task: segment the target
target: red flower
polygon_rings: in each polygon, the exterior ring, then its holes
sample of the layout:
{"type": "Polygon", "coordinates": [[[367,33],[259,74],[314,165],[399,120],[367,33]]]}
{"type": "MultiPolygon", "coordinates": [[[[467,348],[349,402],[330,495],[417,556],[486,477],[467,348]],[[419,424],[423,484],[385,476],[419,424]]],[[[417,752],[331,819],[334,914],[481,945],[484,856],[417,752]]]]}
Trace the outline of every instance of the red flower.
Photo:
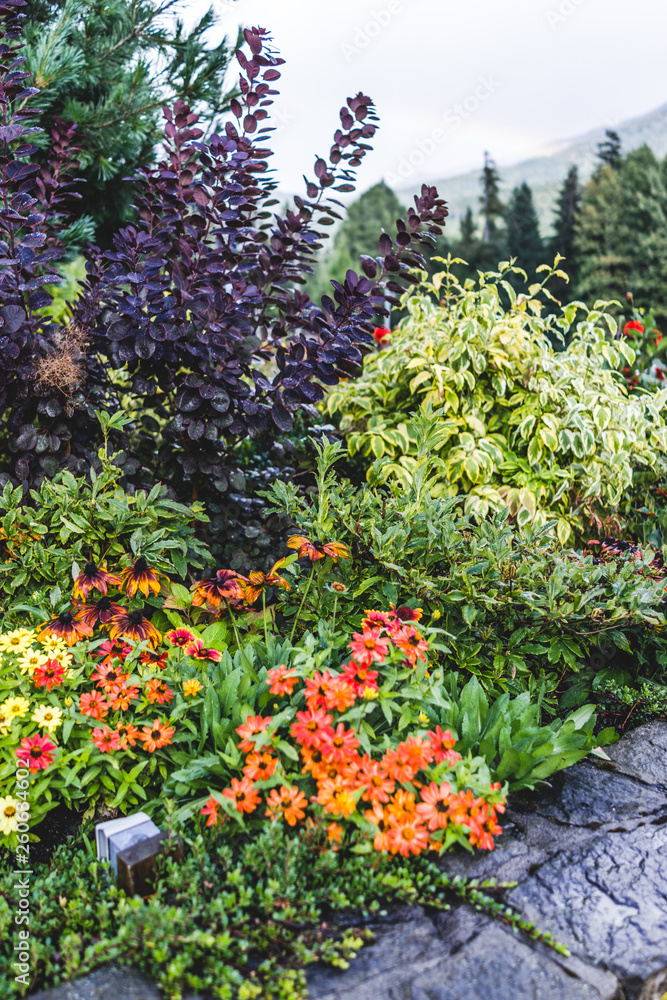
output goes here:
{"type": "Polygon", "coordinates": [[[200,809],[200,813],[208,817],[206,825],[207,827],[215,825],[224,821],[224,817],[220,816],[220,805],[211,795],[207,801],[205,806],[200,809]]]}
{"type": "Polygon", "coordinates": [[[151,753],[158,749],[171,744],[173,735],[175,731],[174,727],[170,727],[165,723],[160,724],[157,718],[151,726],[144,726],[139,738],[143,743],[146,750],[151,753]]]}
{"type": "Polygon", "coordinates": [[[282,663],[279,667],[269,670],[267,674],[267,679],[271,682],[269,690],[272,695],[279,696],[286,694],[291,696],[293,690],[299,679],[297,675],[290,672],[288,668],[282,663]]]}
{"type": "Polygon", "coordinates": [[[103,657],[104,661],[108,661],[114,658],[124,661],[131,650],[130,646],[121,642],[116,642],[109,640],[105,640],[91,655],[95,657],[103,657]]]}
{"type": "Polygon", "coordinates": [[[195,639],[195,635],[189,629],[183,628],[177,628],[166,633],[165,637],[172,645],[183,648],[195,639]]]}
{"type": "Polygon", "coordinates": [[[270,724],[272,720],[270,716],[266,717],[248,715],[245,722],[236,729],[237,734],[242,737],[241,741],[236,745],[245,753],[252,752],[255,748],[255,744],[249,737],[256,735],[264,731],[270,724]]]}
{"type": "Polygon", "coordinates": [[[81,694],[79,700],[79,709],[81,714],[89,716],[98,720],[105,718],[109,710],[109,704],[107,700],[100,691],[93,691],[93,692],[81,694]]]}
{"type": "Polygon", "coordinates": [[[331,726],[332,716],[328,715],[323,709],[318,709],[295,713],[297,721],[292,724],[290,732],[293,737],[305,747],[319,747],[323,739],[333,736],[333,730],[331,726]]]}
{"type": "Polygon", "coordinates": [[[452,765],[461,760],[461,755],[452,749],[456,741],[451,731],[449,730],[442,731],[439,725],[435,730],[427,732],[427,739],[429,739],[434,752],[436,765],[441,763],[444,760],[452,765]]]}
{"type": "Polygon", "coordinates": [[[380,636],[380,629],[364,630],[363,634],[353,633],[353,639],[348,645],[356,660],[363,664],[369,664],[372,662],[383,662],[387,654],[389,647],[389,640],[380,636]]]}
{"type": "Polygon", "coordinates": [[[414,665],[418,659],[424,661],[428,660],[424,652],[428,649],[428,642],[422,638],[421,634],[412,626],[406,626],[399,629],[392,637],[394,644],[404,652],[409,663],[414,665]]]}
{"type": "Polygon", "coordinates": [[[362,696],[366,687],[376,691],[378,687],[376,682],[378,675],[378,671],[370,670],[367,665],[362,666],[351,659],[343,668],[343,673],[348,678],[349,683],[353,685],[357,695],[362,696]]]}
{"type": "Polygon", "coordinates": [[[353,755],[359,745],[359,741],[356,737],[354,730],[350,729],[346,730],[344,725],[341,721],[337,726],[335,730],[328,734],[321,736],[319,746],[324,757],[329,758],[335,761],[346,761],[353,755]]]}
{"type": "Polygon", "coordinates": [[[96,682],[97,687],[110,694],[114,694],[126,682],[130,675],[123,672],[111,663],[102,662],[91,676],[90,679],[96,682]]]}
{"type": "Polygon", "coordinates": [[[30,771],[36,771],[40,769],[46,769],[53,762],[53,753],[57,747],[46,737],[41,737],[38,733],[31,737],[27,737],[22,740],[20,747],[16,749],[15,754],[17,758],[23,762],[24,766],[28,767],[30,771]]]}
{"type": "Polygon", "coordinates": [[[35,668],[32,678],[36,687],[45,686],[48,692],[55,686],[60,686],[63,682],[67,669],[54,659],[48,659],[46,663],[39,667],[35,668]]]}
{"type": "Polygon", "coordinates": [[[200,660],[210,660],[214,662],[219,662],[222,658],[222,653],[212,648],[205,648],[202,639],[196,638],[185,647],[185,652],[187,656],[200,660]]]}
{"type": "Polygon", "coordinates": [[[240,780],[232,777],[231,788],[224,789],[222,794],[233,801],[237,810],[242,813],[250,813],[254,811],[259,803],[260,797],[251,781],[246,777],[240,780]]]}
{"type": "Polygon", "coordinates": [[[631,320],[626,323],[624,327],[623,332],[626,336],[630,335],[635,331],[640,334],[643,334],[645,328],[643,324],[635,320],[631,320]]]}
{"type": "Polygon", "coordinates": [[[150,649],[146,649],[140,654],[139,661],[140,663],[163,670],[165,669],[169,652],[159,653],[150,649]]]}
{"type": "Polygon", "coordinates": [[[389,328],[379,326],[375,327],[373,335],[376,342],[379,346],[384,346],[391,337],[391,331],[389,328]]]}
{"type": "Polygon", "coordinates": [[[109,752],[120,749],[121,742],[119,733],[115,730],[111,730],[106,725],[103,729],[97,728],[94,729],[91,737],[92,741],[101,752],[109,752]]]}

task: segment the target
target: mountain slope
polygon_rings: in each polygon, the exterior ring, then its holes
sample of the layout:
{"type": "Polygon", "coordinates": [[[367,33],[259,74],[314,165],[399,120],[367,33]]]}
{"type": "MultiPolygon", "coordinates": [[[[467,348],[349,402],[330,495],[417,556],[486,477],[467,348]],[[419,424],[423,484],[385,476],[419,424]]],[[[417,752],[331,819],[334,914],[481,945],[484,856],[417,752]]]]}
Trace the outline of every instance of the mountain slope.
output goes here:
{"type": "MultiPolygon", "coordinates": [[[[513,188],[525,181],[531,186],[543,236],[550,235],[553,211],[558,191],[571,165],[577,165],[581,181],[588,180],[598,163],[596,155],[598,143],[604,139],[605,128],[601,127],[575,139],[554,144],[553,153],[529,159],[514,165],[499,168],[501,177],[501,195],[506,202],[513,188]]],[[[414,192],[424,180],[436,185],[440,194],[447,200],[450,210],[449,230],[458,231],[460,221],[469,206],[477,216],[479,205],[481,164],[480,169],[456,176],[443,178],[421,178],[395,191],[406,204],[411,204],[414,192]]],[[[667,156],[667,103],[652,112],[629,120],[615,127],[622,141],[623,152],[627,152],[644,144],[650,145],[657,157],[667,156]]]]}

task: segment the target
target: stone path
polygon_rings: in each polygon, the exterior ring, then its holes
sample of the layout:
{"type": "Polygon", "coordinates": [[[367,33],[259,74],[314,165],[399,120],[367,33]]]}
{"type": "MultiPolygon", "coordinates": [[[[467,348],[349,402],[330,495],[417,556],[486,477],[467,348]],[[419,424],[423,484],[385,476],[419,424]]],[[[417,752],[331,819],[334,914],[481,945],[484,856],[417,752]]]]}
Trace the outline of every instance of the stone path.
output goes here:
{"type": "MultiPolygon", "coordinates": [[[[505,818],[503,834],[494,853],[447,857],[446,869],[453,874],[518,882],[507,900],[527,918],[568,946],[573,955],[568,959],[463,905],[444,913],[426,912],[420,907],[399,909],[374,923],[375,941],[357,956],[343,973],[319,965],[307,973],[311,1000],[667,1000],[667,723],[655,722],[639,728],[608,750],[612,762],[584,762],[553,777],[550,790],[515,799],[505,818]]],[[[158,991],[133,973],[103,969],[81,981],[35,995],[36,1000],[158,1000],[158,991]]]]}

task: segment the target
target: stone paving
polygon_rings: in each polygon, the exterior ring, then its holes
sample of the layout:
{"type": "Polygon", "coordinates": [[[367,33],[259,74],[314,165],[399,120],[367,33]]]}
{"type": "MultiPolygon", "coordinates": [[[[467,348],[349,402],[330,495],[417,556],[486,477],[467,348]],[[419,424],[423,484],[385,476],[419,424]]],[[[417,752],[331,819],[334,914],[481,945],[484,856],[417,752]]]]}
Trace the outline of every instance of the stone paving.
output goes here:
{"type": "MultiPolygon", "coordinates": [[[[398,909],[372,924],[376,939],[342,972],[320,965],[308,970],[309,1000],[635,1000],[667,1000],[667,723],[655,722],[639,728],[608,749],[610,763],[591,758],[553,777],[550,789],[516,798],[505,816],[504,831],[494,852],[467,857],[462,854],[445,858],[446,869],[453,874],[518,882],[506,899],[527,918],[568,946],[570,959],[461,904],[446,912],[427,912],[420,907],[398,909]]],[[[77,982],[33,995],[33,1000],[159,1000],[159,991],[134,973],[113,968],[101,970],[77,982]]]]}

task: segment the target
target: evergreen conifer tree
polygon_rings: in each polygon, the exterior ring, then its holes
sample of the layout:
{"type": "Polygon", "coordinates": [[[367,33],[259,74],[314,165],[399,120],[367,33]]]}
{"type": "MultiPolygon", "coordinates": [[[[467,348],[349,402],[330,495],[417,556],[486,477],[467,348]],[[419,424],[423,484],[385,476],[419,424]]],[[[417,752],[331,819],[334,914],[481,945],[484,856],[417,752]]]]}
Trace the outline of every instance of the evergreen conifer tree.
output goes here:
{"type": "Polygon", "coordinates": [[[622,163],[621,140],[617,132],[611,129],[607,129],[605,133],[605,140],[598,144],[598,151],[597,155],[600,162],[601,167],[608,166],[614,169],[618,169],[622,163]]]}
{"type": "Polygon", "coordinates": [[[112,231],[131,217],[131,185],[124,179],[134,174],[138,166],[152,161],[158,140],[162,106],[181,97],[202,114],[206,126],[213,126],[218,115],[228,106],[231,95],[224,92],[223,81],[232,53],[225,39],[210,48],[206,37],[216,21],[210,9],[188,34],[180,21],[170,21],[177,0],[26,0],[25,63],[41,93],[32,103],[41,112],[34,122],[45,131],[34,140],[45,146],[56,118],[77,124],[81,164],[78,174],[86,181],[80,187],[79,214],[93,220],[88,234],[104,247],[109,244],[112,231]]]}
{"type": "Polygon", "coordinates": [[[517,259],[516,264],[525,270],[530,278],[534,276],[536,268],[543,262],[543,245],[541,237],[531,189],[524,181],[520,186],[514,188],[506,213],[507,237],[509,255],[517,259]]]}
{"type": "Polygon", "coordinates": [[[565,301],[570,298],[575,281],[574,246],[575,224],[581,199],[581,190],[577,166],[573,165],[570,169],[560,190],[554,214],[553,233],[550,243],[550,250],[552,257],[559,253],[564,259],[559,266],[570,278],[570,285],[563,279],[557,279],[550,288],[559,301],[565,301]]]}

